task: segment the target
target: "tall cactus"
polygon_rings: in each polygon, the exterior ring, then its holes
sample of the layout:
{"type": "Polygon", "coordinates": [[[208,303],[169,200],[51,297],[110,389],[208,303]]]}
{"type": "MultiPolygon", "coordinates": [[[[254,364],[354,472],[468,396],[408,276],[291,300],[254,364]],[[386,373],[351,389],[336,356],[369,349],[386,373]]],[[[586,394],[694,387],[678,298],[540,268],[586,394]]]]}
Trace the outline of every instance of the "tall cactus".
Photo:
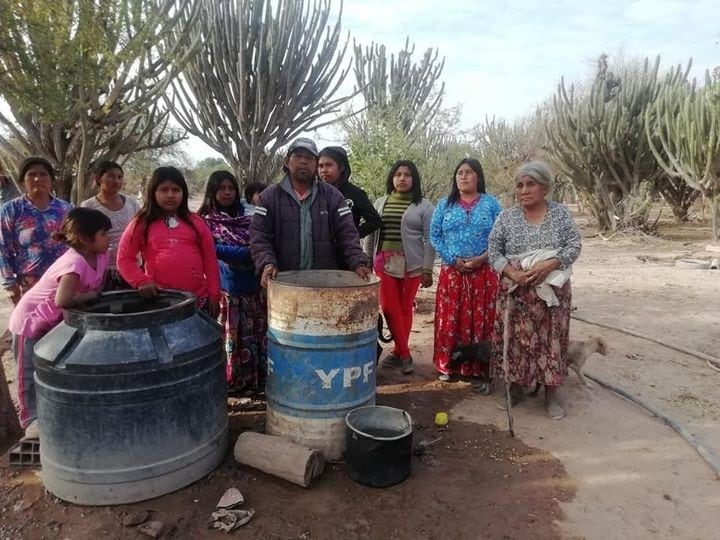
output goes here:
{"type": "Polygon", "coordinates": [[[652,107],[646,111],[646,134],[651,149],[660,165],[668,175],[682,180],[702,193],[710,202],[711,216],[714,238],[720,240],[720,210],[717,206],[720,202],[720,81],[711,79],[707,72],[705,85],[699,88],[694,84],[678,84],[665,87],[652,107]]]}
{"type": "Polygon", "coordinates": [[[576,92],[573,86],[568,89],[562,80],[553,99],[553,113],[546,122],[548,149],[563,174],[570,178],[577,191],[585,197],[602,230],[615,230],[626,227],[646,227],[656,180],[664,173],[650,149],[645,132],[646,110],[655,100],[662,86],[687,78],[687,71],[678,66],[663,78],[658,76],[660,57],[651,65],[646,58],[641,69],[625,69],[617,76],[609,70],[606,54],[599,58],[596,76],[586,92],[576,92]]]}
{"type": "Polygon", "coordinates": [[[439,51],[428,47],[419,63],[412,60],[416,45],[411,45],[407,37],[403,50],[391,55],[388,63],[386,46],[372,42],[366,49],[354,41],[356,88],[363,96],[368,109],[396,115],[398,127],[406,133],[427,128],[440,107],[444,91],[444,83],[436,87],[444,67],[444,58],[439,59],[439,51]]]}

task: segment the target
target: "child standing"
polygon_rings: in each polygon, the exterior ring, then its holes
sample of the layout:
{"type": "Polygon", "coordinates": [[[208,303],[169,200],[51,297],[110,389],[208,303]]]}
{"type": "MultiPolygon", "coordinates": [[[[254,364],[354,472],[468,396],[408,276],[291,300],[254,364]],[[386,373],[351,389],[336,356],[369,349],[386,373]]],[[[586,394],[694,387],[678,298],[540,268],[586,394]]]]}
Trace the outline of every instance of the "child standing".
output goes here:
{"type": "Polygon", "coordinates": [[[18,371],[18,399],[20,407],[20,422],[25,431],[25,438],[38,438],[34,381],[33,352],[35,343],[62,320],[62,310],[85,303],[97,297],[102,288],[105,271],[108,265],[107,251],[109,246],[108,232],[112,226],[110,220],[101,212],[86,208],[77,208],[70,211],[63,221],[59,232],[54,233],[54,239],[67,244],[70,248],[52,264],[35,285],[22,296],[10,317],[9,326],[13,339],[13,349],[18,371]]]}
{"type": "Polygon", "coordinates": [[[213,238],[205,222],[188,208],[188,188],[182,173],[174,167],[160,167],[154,171],[149,183],[142,208],[128,226],[119,243],[117,262],[121,276],[143,296],[148,298],[156,296],[161,288],[177,289],[191,293],[197,298],[198,306],[215,318],[219,315],[220,281],[218,265],[213,238]],[[144,264],[142,269],[138,266],[137,257],[139,253],[144,264]]]}

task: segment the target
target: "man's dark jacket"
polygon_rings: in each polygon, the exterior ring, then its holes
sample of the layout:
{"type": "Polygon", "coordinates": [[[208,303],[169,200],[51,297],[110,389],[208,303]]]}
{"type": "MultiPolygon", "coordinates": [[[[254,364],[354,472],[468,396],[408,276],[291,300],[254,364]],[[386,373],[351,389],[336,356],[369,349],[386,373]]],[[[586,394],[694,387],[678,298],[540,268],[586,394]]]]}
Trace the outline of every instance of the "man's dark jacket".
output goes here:
{"type": "MultiPolygon", "coordinates": [[[[290,181],[287,175],[281,182],[265,189],[261,195],[250,225],[250,242],[252,259],[257,272],[261,273],[266,265],[273,264],[280,271],[298,270],[300,266],[300,207],[293,195],[290,181]]],[[[362,250],[357,230],[352,219],[352,214],[342,194],[335,188],[316,179],[315,184],[317,191],[311,206],[313,269],[336,269],[346,266],[340,258],[347,260],[347,267],[352,270],[367,265],[367,259],[362,250]]]]}

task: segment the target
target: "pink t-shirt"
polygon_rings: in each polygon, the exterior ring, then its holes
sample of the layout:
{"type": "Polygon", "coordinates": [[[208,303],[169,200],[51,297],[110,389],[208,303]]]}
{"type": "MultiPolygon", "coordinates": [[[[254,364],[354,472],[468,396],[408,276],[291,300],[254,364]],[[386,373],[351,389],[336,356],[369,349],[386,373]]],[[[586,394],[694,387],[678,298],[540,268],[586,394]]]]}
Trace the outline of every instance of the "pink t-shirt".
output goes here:
{"type": "Polygon", "coordinates": [[[108,258],[106,253],[97,254],[96,270],[92,268],[81,254],[70,247],[65,253],[54,262],[35,285],[24,294],[11,314],[8,327],[13,334],[34,339],[40,338],[62,320],[63,310],[55,305],[55,297],[61,277],[70,273],[76,273],[80,278],[78,293],[83,293],[101,289],[105,272],[108,266],[108,258]]]}

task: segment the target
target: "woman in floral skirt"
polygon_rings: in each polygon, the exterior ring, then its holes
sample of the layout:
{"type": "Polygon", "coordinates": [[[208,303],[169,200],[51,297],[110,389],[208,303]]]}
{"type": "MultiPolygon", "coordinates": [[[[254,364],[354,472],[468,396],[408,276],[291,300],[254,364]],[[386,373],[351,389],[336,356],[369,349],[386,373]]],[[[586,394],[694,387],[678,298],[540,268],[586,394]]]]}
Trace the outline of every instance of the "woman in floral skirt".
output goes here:
{"type": "MultiPolygon", "coordinates": [[[[535,388],[537,384],[544,386],[546,408],[551,419],[561,419],[566,415],[556,390],[564,381],[568,373],[567,357],[571,303],[571,289],[570,280],[571,266],[579,256],[581,249],[581,237],[570,213],[563,204],[545,200],[551,187],[553,177],[546,163],[535,161],[523,165],[516,174],[515,193],[519,204],[501,213],[489,238],[490,264],[504,277],[498,295],[493,350],[493,371],[497,377],[506,377],[510,385],[511,407],[523,399],[523,389],[535,388]],[[502,362],[506,316],[508,320],[507,366],[502,362]]],[[[503,410],[507,405],[504,395],[497,404],[503,410]]]]}
{"type": "Polygon", "coordinates": [[[466,158],[459,163],[454,172],[449,196],[440,200],[434,212],[431,228],[431,241],[442,261],[436,296],[434,353],[433,360],[441,382],[457,381],[458,375],[474,378],[476,389],[485,394],[489,392],[489,374],[487,370],[487,362],[483,363],[481,357],[469,358],[458,366],[452,365],[451,358],[456,347],[472,345],[489,339],[493,330],[498,279],[497,274],[489,265],[487,249],[488,237],[501,208],[496,198],[485,193],[485,180],[481,165],[476,159],[466,158]]]}

